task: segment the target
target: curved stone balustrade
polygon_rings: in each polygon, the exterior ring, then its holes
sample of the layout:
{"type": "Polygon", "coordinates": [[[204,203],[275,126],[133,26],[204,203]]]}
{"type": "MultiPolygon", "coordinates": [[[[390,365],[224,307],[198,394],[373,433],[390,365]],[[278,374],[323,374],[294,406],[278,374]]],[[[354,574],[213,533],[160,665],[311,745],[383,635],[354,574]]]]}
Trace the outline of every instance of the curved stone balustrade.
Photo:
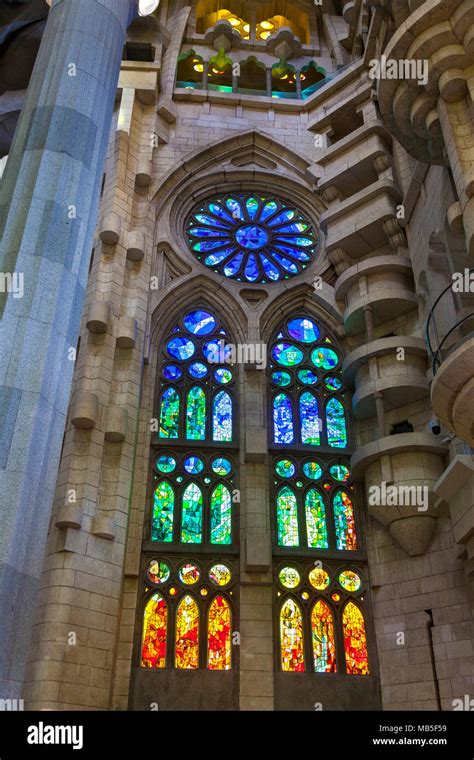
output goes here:
{"type": "Polygon", "coordinates": [[[370,306],[374,327],[387,322],[414,308],[418,301],[412,287],[412,271],[410,259],[395,254],[370,258],[347,269],[338,279],[335,285],[336,300],[345,302],[344,319],[345,330],[349,334],[357,334],[363,331],[366,325],[364,310],[370,306]]]}
{"type": "Polygon", "coordinates": [[[436,498],[432,488],[444,472],[445,447],[427,433],[405,433],[384,437],[359,448],[351,459],[352,470],[355,476],[364,474],[368,508],[371,515],[379,522],[388,528],[395,541],[411,556],[421,555],[425,552],[432,538],[439,513],[435,506],[436,498]],[[394,490],[397,495],[394,499],[399,503],[392,503],[394,490]]]}
{"type": "Polygon", "coordinates": [[[474,447],[474,338],[469,338],[455,349],[443,362],[437,372],[433,381],[431,391],[431,399],[434,412],[446,427],[474,447]]]}
{"type": "Polygon", "coordinates": [[[363,419],[377,415],[375,395],[383,392],[383,404],[385,412],[396,409],[430,395],[426,374],[426,345],[422,339],[409,336],[394,336],[373,341],[358,348],[345,358],[343,365],[343,376],[347,385],[355,385],[355,392],[352,398],[353,411],[356,418],[363,419]],[[398,353],[403,348],[403,354],[398,353]]]}

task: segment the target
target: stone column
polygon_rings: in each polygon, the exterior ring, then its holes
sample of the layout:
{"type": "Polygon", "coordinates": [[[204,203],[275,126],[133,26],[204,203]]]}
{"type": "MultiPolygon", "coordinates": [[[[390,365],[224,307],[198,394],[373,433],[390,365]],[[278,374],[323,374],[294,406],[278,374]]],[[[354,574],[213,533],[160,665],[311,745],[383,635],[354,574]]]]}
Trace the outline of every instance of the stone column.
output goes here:
{"type": "Polygon", "coordinates": [[[14,698],[20,695],[30,635],[30,627],[41,569],[66,416],[78,334],[106,150],[126,30],[136,11],[136,0],[62,0],[53,3],[0,189],[0,283],[4,292],[0,293],[0,414],[2,421],[0,446],[0,696],[14,698]]]}

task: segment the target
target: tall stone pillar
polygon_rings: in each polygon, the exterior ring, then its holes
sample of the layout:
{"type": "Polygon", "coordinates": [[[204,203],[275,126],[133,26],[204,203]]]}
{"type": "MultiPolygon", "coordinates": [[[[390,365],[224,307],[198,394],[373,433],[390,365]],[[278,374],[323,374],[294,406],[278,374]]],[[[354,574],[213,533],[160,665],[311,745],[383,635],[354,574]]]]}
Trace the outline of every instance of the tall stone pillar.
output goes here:
{"type": "Polygon", "coordinates": [[[19,697],[30,638],[30,627],[41,568],[65,423],[79,327],[111,118],[126,30],[136,11],[136,0],[54,0],[0,188],[0,344],[0,652],[0,697],[19,697]]]}

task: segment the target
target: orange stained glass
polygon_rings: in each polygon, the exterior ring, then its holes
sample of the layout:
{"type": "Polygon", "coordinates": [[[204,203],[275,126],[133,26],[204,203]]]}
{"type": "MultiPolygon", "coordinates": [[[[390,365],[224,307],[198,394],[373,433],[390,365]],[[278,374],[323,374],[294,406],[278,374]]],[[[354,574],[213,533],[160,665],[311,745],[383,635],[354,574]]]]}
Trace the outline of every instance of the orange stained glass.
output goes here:
{"type": "Polygon", "coordinates": [[[210,606],[208,617],[208,668],[212,670],[229,670],[231,667],[231,611],[228,603],[223,596],[219,595],[214,598],[210,606]]]}
{"type": "Polygon", "coordinates": [[[154,594],[149,600],[145,607],[144,616],[144,622],[142,648],[142,666],[150,668],[164,668],[166,655],[167,623],[167,616],[168,612],[166,603],[160,594],[154,594]]]}
{"type": "Polygon", "coordinates": [[[282,606],[280,614],[281,663],[282,671],[300,672],[304,672],[304,654],[303,631],[303,623],[301,610],[297,603],[290,597],[282,606]]]}
{"type": "Polygon", "coordinates": [[[336,659],[333,616],[329,607],[323,600],[319,600],[313,607],[311,618],[311,624],[314,668],[315,672],[337,672],[336,659]]]}
{"type": "Polygon", "coordinates": [[[199,665],[199,611],[198,606],[194,598],[190,595],[186,595],[181,601],[177,609],[176,616],[176,637],[175,666],[180,669],[197,669],[199,665]]]}
{"type": "Polygon", "coordinates": [[[346,666],[347,673],[352,674],[364,675],[369,674],[367,646],[364,618],[362,612],[353,602],[349,602],[344,609],[343,616],[343,631],[346,666]]]}

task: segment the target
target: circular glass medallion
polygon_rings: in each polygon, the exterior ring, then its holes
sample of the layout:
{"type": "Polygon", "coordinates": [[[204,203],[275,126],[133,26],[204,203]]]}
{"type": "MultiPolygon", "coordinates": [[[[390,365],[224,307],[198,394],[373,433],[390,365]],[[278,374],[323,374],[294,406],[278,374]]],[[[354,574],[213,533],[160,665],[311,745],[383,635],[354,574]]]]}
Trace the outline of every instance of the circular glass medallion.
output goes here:
{"type": "Polygon", "coordinates": [[[188,367],[188,371],[190,375],[194,378],[199,379],[204,378],[207,373],[207,366],[200,362],[196,362],[188,367]]]}
{"type": "Polygon", "coordinates": [[[163,378],[170,380],[177,380],[181,378],[182,372],[181,368],[176,365],[168,364],[163,367],[163,378]]]}
{"type": "Polygon", "coordinates": [[[314,461],[304,463],[303,467],[303,471],[306,476],[307,477],[313,480],[319,479],[322,475],[322,469],[318,463],[314,461]]]}
{"type": "Polygon", "coordinates": [[[329,473],[332,478],[340,482],[347,481],[350,477],[350,470],[348,466],[344,464],[338,464],[330,466],[329,473]]]}
{"type": "Polygon", "coordinates": [[[209,573],[209,577],[212,582],[216,585],[221,587],[226,585],[230,582],[231,578],[231,571],[226,565],[222,564],[215,564],[210,568],[209,573]]]}
{"type": "Polygon", "coordinates": [[[276,371],[272,373],[271,379],[273,383],[280,387],[284,387],[288,386],[291,382],[291,376],[289,373],[282,371],[276,371]]]}
{"type": "Polygon", "coordinates": [[[186,471],[190,474],[197,474],[201,472],[204,468],[204,464],[202,460],[198,457],[194,456],[189,456],[184,461],[184,467],[186,471]]]}
{"type": "Polygon", "coordinates": [[[177,463],[175,458],[171,456],[167,455],[160,455],[156,461],[156,467],[160,472],[167,473],[172,472],[175,468],[177,463]]]}
{"type": "Polygon", "coordinates": [[[313,363],[316,367],[321,368],[326,370],[334,368],[339,362],[339,358],[335,351],[331,349],[323,347],[317,347],[312,351],[311,355],[311,359],[313,363]]]}
{"type": "Polygon", "coordinates": [[[315,568],[310,571],[309,576],[309,581],[314,588],[318,590],[323,590],[327,588],[330,582],[329,574],[323,569],[315,568]]]}
{"type": "Polygon", "coordinates": [[[214,370],[214,378],[218,383],[223,384],[227,384],[231,382],[233,377],[231,370],[224,368],[218,368],[214,370]]]}
{"type": "Polygon", "coordinates": [[[296,569],[292,567],[286,566],[281,569],[279,573],[279,580],[282,585],[286,588],[292,589],[297,587],[300,582],[300,574],[296,569]]]}
{"type": "Polygon", "coordinates": [[[231,472],[232,468],[231,462],[228,459],[221,457],[212,460],[212,471],[218,475],[223,476],[227,475],[231,472]]]}
{"type": "Polygon", "coordinates": [[[200,310],[189,312],[184,319],[184,325],[186,329],[194,335],[200,336],[207,335],[214,331],[216,329],[217,325],[215,318],[208,312],[200,310]]]}
{"type": "Polygon", "coordinates": [[[192,357],[195,351],[195,347],[192,341],[183,337],[171,338],[166,347],[168,354],[174,358],[183,361],[192,357]]]}
{"type": "Polygon", "coordinates": [[[279,460],[275,465],[275,470],[277,474],[281,477],[286,478],[290,478],[295,474],[296,470],[295,465],[291,461],[287,460],[279,460]]]}
{"type": "Polygon", "coordinates": [[[348,570],[342,572],[339,576],[339,583],[345,590],[350,592],[354,592],[358,591],[361,587],[362,583],[359,575],[352,571],[348,570]]]}
{"type": "Polygon", "coordinates": [[[186,585],[192,585],[198,582],[200,575],[200,571],[196,564],[188,563],[182,566],[179,570],[178,575],[181,582],[186,585]]]}
{"type": "Polygon", "coordinates": [[[327,376],[324,380],[324,385],[328,391],[336,391],[342,389],[342,382],[339,378],[332,376],[327,376]]]}
{"type": "Polygon", "coordinates": [[[316,373],[309,369],[299,369],[298,372],[298,378],[301,383],[308,385],[315,385],[318,381],[318,377],[316,373]]]}
{"type": "Polygon", "coordinates": [[[235,235],[236,242],[243,248],[256,250],[261,248],[268,244],[269,236],[264,228],[256,225],[246,225],[236,230],[235,235]]]}
{"type": "Polygon", "coordinates": [[[297,318],[289,321],[287,327],[289,335],[294,339],[306,343],[312,343],[318,340],[320,336],[320,331],[316,324],[311,320],[307,318],[297,318]]]}
{"type": "Polygon", "coordinates": [[[216,364],[227,361],[230,355],[231,347],[225,343],[223,338],[208,341],[203,345],[202,352],[207,361],[211,363],[216,364]]]}
{"type": "Polygon", "coordinates": [[[289,343],[282,342],[275,345],[272,350],[272,357],[278,364],[291,367],[300,364],[303,359],[303,354],[299,348],[289,343]]]}
{"type": "Polygon", "coordinates": [[[150,560],[147,571],[147,575],[150,582],[156,585],[162,584],[166,582],[170,576],[170,569],[168,565],[164,562],[157,560],[150,560]]]}

